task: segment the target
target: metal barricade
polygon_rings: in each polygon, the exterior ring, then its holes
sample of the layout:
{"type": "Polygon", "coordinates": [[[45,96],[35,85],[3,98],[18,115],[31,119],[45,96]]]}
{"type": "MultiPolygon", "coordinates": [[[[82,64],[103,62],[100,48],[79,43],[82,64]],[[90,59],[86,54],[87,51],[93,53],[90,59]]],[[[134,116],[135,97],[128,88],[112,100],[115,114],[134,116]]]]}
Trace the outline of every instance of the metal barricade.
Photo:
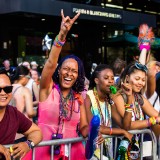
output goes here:
{"type": "MultiPolygon", "coordinates": [[[[37,147],[50,146],[51,146],[51,160],[54,160],[54,145],[66,144],[68,146],[69,152],[69,160],[71,160],[70,156],[71,148],[72,143],[81,142],[81,141],[85,141],[88,140],[81,137],[77,137],[79,138],[75,138],[61,139],[55,140],[43,141],[41,142],[34,148],[32,150],[32,160],[35,160],[35,149],[37,147]]],[[[151,138],[152,142],[152,160],[157,160],[157,140],[153,132],[149,129],[144,129],[142,130],[135,130],[129,131],[130,133],[135,134],[141,134],[141,143],[140,150],[141,148],[140,156],[140,160],[144,159],[143,158],[143,140],[144,134],[149,134],[151,138]]],[[[116,158],[117,148],[117,138],[121,138],[122,136],[105,135],[102,136],[105,138],[115,138],[114,156],[114,160],[116,158]]],[[[103,144],[101,144],[101,153],[100,157],[102,157],[103,153],[103,144]]],[[[4,146],[8,148],[13,145],[6,145],[4,146]]],[[[102,160],[102,158],[100,159],[102,160]]]]}

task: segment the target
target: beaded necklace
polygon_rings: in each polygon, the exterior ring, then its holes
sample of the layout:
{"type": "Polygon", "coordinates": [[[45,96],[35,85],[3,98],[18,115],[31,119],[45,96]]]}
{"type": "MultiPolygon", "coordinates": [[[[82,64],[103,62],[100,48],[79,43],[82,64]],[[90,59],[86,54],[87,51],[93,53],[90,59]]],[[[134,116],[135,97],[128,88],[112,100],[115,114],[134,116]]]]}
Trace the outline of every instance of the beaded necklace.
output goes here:
{"type": "Polygon", "coordinates": [[[107,110],[108,116],[108,120],[107,125],[105,120],[104,119],[104,115],[103,117],[102,111],[100,106],[100,102],[98,101],[100,101],[98,95],[96,88],[95,89],[95,86],[93,91],[97,104],[98,108],[101,118],[102,124],[109,127],[110,124],[111,126],[111,117],[108,106],[110,106],[108,104],[108,100],[109,99],[105,98],[105,118],[106,120],[106,108],[107,110]]]}
{"type": "Polygon", "coordinates": [[[64,97],[63,96],[63,95],[60,89],[59,84],[57,88],[60,95],[60,99],[59,101],[60,105],[59,110],[60,108],[60,118],[62,119],[66,119],[64,120],[70,121],[72,116],[73,106],[73,101],[74,99],[73,92],[72,88],[66,98],[64,97]]]}
{"type": "Polygon", "coordinates": [[[137,94],[134,94],[135,99],[134,106],[135,104],[135,109],[133,111],[135,118],[135,120],[143,120],[144,118],[143,111],[142,113],[140,101],[137,94]]]}

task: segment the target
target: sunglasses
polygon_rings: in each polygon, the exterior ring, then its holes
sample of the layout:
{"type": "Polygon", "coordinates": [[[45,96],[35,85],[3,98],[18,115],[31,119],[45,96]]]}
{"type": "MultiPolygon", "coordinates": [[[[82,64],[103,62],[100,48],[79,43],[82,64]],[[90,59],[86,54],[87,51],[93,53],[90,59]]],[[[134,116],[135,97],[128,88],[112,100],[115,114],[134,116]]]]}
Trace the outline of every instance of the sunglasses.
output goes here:
{"type": "Polygon", "coordinates": [[[138,69],[142,70],[146,72],[148,71],[148,67],[147,69],[146,65],[142,65],[141,63],[137,62],[135,62],[134,66],[138,69]]]}
{"type": "Polygon", "coordinates": [[[3,88],[0,88],[0,93],[2,90],[6,93],[11,93],[12,91],[13,86],[7,86],[3,88]]]}

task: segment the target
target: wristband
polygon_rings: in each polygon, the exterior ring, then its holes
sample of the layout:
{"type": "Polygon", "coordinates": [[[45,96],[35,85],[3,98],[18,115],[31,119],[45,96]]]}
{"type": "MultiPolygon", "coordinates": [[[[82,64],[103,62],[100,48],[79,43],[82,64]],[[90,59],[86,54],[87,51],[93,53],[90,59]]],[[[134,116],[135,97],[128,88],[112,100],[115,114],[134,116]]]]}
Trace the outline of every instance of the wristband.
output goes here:
{"type": "Polygon", "coordinates": [[[124,104],[125,108],[129,108],[133,109],[133,104],[125,104],[125,106],[124,104]]]}
{"type": "Polygon", "coordinates": [[[35,145],[33,141],[29,140],[25,141],[31,150],[32,149],[33,149],[35,145]]]}
{"type": "Polygon", "coordinates": [[[139,48],[141,52],[143,48],[144,49],[145,48],[148,52],[150,49],[150,44],[146,45],[142,44],[140,44],[139,48]]]}
{"type": "Polygon", "coordinates": [[[67,40],[61,41],[58,40],[58,35],[57,35],[53,43],[53,45],[57,47],[58,48],[62,47],[65,43],[66,41],[67,40]]]}

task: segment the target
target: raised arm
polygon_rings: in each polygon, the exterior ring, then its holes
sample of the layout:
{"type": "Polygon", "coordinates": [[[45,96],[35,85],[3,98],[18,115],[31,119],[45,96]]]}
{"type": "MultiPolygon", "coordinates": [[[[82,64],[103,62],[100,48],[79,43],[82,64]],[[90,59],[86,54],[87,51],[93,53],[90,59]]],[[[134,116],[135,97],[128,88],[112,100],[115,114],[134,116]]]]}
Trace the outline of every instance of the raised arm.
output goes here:
{"type": "MultiPolygon", "coordinates": [[[[151,27],[150,29],[147,24],[142,24],[139,29],[139,38],[138,36],[139,44],[139,48],[141,52],[140,51],[139,62],[144,65],[145,65],[149,62],[150,56],[150,51],[151,43],[153,42],[154,38],[154,34],[151,27]]],[[[155,90],[156,86],[155,75],[155,70],[154,72],[153,67],[151,67],[148,65],[147,82],[146,97],[149,98],[152,96],[155,90]]]]}
{"type": "Polygon", "coordinates": [[[145,93],[146,94],[146,98],[149,99],[154,93],[156,89],[156,71],[154,62],[151,63],[153,64],[148,64],[147,67],[148,65],[147,79],[147,89],[145,93]]]}
{"type": "Polygon", "coordinates": [[[57,60],[58,62],[59,55],[65,42],[65,40],[69,30],[70,30],[72,26],[78,17],[79,17],[80,13],[79,13],[72,18],[74,19],[72,19],[68,16],[65,17],[63,11],[64,10],[61,10],[61,14],[62,20],[59,33],[55,39],[54,42],[53,46],[52,46],[50,54],[48,60],[47,60],[43,69],[41,77],[40,90],[40,101],[42,101],[46,100],[52,88],[53,83],[52,80],[52,76],[55,71],[57,64],[57,60]]]}
{"type": "Polygon", "coordinates": [[[146,65],[147,64],[150,57],[150,52],[151,42],[153,42],[154,38],[154,34],[152,30],[152,28],[151,28],[146,24],[142,24],[139,29],[138,43],[140,51],[141,51],[139,58],[139,62],[144,65],[146,65]]]}

